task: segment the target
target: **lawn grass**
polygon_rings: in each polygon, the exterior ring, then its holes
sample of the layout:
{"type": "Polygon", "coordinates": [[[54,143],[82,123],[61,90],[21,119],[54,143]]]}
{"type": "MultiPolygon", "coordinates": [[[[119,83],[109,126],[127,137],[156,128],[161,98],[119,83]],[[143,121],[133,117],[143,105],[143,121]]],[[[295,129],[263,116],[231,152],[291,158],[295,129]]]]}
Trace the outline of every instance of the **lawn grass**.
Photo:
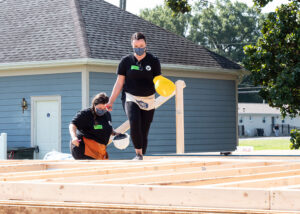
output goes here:
{"type": "Polygon", "coordinates": [[[289,138],[282,139],[282,138],[280,139],[248,139],[250,140],[245,139],[239,140],[239,146],[253,146],[253,149],[256,150],[290,150],[289,146],[290,144],[289,138]]]}

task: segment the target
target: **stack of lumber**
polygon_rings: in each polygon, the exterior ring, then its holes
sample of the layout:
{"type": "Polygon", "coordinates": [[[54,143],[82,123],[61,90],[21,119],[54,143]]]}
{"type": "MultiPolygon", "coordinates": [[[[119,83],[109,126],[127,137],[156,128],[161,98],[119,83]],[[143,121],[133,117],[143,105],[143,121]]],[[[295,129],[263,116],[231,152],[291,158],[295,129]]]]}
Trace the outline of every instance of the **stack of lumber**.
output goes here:
{"type": "Polygon", "coordinates": [[[169,157],[141,161],[118,160],[100,161],[68,161],[14,160],[0,161],[0,214],[5,213],[46,213],[92,213],[210,213],[270,213],[275,214],[300,213],[300,160],[264,160],[205,158],[187,157],[183,158],[169,157]]]}

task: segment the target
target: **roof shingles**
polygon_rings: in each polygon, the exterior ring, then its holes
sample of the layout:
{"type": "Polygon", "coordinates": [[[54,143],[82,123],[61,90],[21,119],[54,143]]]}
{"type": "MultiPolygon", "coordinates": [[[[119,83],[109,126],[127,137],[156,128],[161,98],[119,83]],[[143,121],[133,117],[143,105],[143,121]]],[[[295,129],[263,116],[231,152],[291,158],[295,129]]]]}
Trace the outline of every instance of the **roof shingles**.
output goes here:
{"type": "Polygon", "coordinates": [[[82,58],[86,57],[100,59],[120,60],[122,56],[132,52],[130,42],[130,38],[133,33],[138,31],[143,32],[146,36],[149,51],[159,57],[161,62],[167,64],[177,64],[230,69],[240,69],[241,67],[233,62],[185,39],[146,21],[139,17],[121,9],[102,0],[8,0],[0,3],[0,63],[11,62],[49,60],[82,58]],[[74,8],[78,11],[74,14],[74,8]]]}
{"type": "Polygon", "coordinates": [[[10,0],[8,1],[0,2],[0,63],[15,62],[50,60],[62,59],[79,58],[80,56],[79,50],[77,46],[74,30],[74,24],[71,13],[69,2],[65,0],[10,0]]]}

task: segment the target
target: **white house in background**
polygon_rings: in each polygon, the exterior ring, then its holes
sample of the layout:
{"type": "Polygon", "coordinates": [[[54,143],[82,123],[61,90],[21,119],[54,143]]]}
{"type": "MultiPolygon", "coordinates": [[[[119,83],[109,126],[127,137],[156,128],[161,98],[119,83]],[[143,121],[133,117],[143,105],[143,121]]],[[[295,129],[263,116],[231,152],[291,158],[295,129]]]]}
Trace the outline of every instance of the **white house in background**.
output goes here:
{"type": "Polygon", "coordinates": [[[281,116],[279,109],[270,107],[268,104],[252,103],[238,103],[238,118],[239,132],[239,136],[274,136],[273,128],[277,123],[279,126],[279,135],[284,136],[289,135],[290,130],[296,127],[300,128],[300,117],[293,118],[287,117],[284,120],[281,116]]]}

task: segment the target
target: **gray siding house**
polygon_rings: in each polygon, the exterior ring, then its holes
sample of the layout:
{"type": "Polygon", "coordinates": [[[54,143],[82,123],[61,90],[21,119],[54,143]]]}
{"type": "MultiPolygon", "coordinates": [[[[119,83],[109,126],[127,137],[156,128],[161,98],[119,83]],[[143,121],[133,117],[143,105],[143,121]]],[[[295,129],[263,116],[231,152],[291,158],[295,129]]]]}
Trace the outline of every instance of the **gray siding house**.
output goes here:
{"type": "MultiPolygon", "coordinates": [[[[242,68],[233,62],[185,39],[165,30],[102,0],[8,0],[0,2],[0,132],[7,133],[8,147],[30,147],[39,146],[40,152],[35,158],[42,158],[45,153],[54,149],[63,152],[69,152],[69,138],[68,126],[71,120],[78,110],[88,107],[93,96],[100,92],[105,92],[110,95],[116,76],[116,69],[121,57],[132,52],[130,37],[136,31],[144,32],[147,37],[148,50],[160,58],[162,65],[162,74],[174,81],[179,79],[184,80],[187,86],[184,90],[185,124],[185,152],[234,151],[237,144],[237,80],[242,68]],[[22,103],[24,97],[28,105],[27,109],[22,110],[22,103]]],[[[175,128],[175,102],[173,98],[156,111],[149,137],[148,155],[176,153],[175,128]]],[[[113,127],[117,127],[127,119],[118,98],[112,113],[113,127]]],[[[134,151],[132,145],[124,151],[119,151],[110,145],[108,151],[112,159],[132,158],[134,151]]]]}

